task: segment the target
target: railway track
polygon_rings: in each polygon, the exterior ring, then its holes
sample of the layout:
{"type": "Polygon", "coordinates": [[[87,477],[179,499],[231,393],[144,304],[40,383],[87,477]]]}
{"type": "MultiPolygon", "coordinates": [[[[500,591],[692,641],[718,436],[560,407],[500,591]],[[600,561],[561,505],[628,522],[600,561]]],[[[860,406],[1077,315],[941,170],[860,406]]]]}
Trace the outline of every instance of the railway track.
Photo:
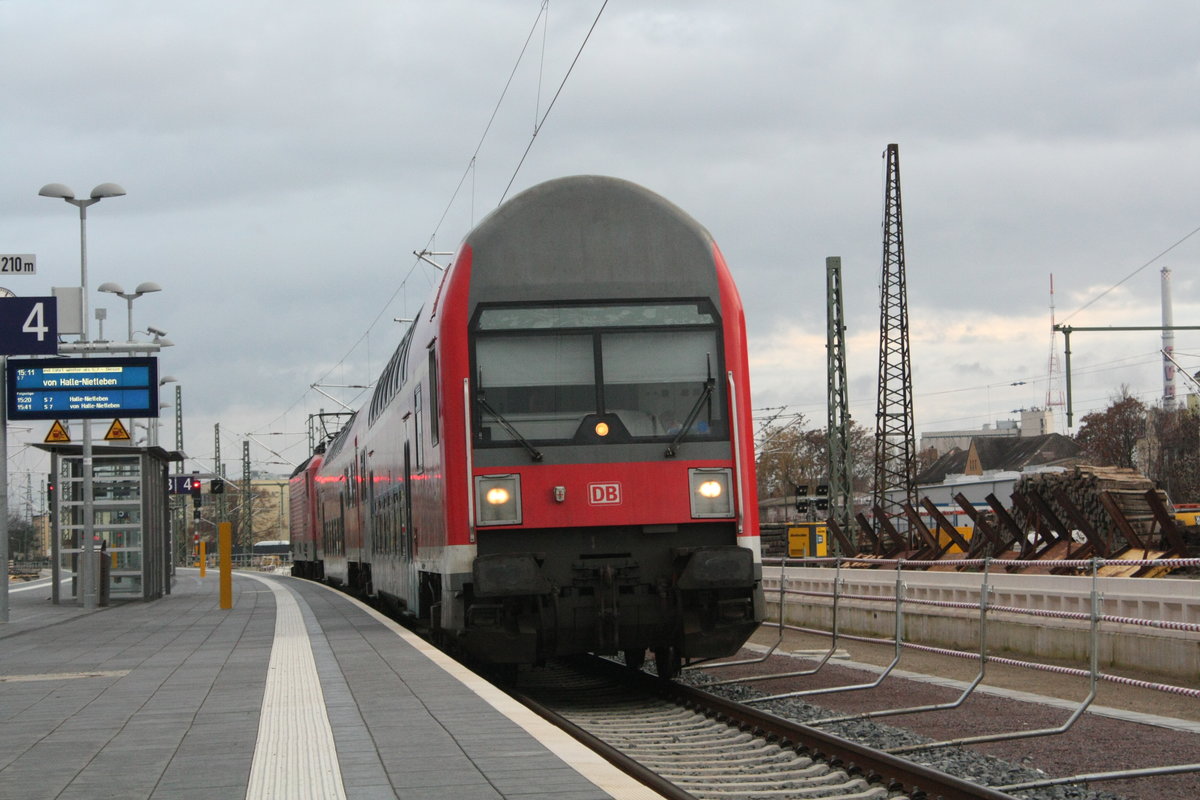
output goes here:
{"type": "Polygon", "coordinates": [[[857,800],[943,799],[948,800],[1013,800],[1008,795],[737,703],[598,659],[578,659],[522,672],[513,695],[666,797],[708,800],[748,800],[762,798],[842,798],[857,800]]]}

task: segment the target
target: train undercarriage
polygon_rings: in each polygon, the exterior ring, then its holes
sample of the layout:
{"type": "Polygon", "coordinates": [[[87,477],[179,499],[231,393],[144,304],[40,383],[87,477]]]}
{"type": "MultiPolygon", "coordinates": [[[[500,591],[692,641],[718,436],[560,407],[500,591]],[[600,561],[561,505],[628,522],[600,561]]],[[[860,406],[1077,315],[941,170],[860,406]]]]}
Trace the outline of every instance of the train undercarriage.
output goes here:
{"type": "Polygon", "coordinates": [[[493,543],[480,536],[480,554],[475,560],[472,583],[462,591],[463,623],[455,637],[459,646],[474,657],[495,663],[539,663],[548,658],[586,652],[623,655],[630,666],[640,666],[649,650],[654,653],[660,675],[671,677],[683,661],[727,656],[735,653],[756,628],[764,613],[758,571],[750,549],[714,541],[725,537],[710,526],[678,526],[686,530],[664,538],[707,543],[673,547],[660,536],[641,531],[520,531],[516,537],[492,532],[493,543]],[[573,558],[548,558],[545,550],[520,548],[534,541],[576,549],[573,558]],[[581,552],[579,546],[584,540],[605,541],[606,552],[581,552]],[[569,571],[552,572],[551,565],[569,565],[569,571]],[[488,552],[503,542],[503,551],[488,552]]]}

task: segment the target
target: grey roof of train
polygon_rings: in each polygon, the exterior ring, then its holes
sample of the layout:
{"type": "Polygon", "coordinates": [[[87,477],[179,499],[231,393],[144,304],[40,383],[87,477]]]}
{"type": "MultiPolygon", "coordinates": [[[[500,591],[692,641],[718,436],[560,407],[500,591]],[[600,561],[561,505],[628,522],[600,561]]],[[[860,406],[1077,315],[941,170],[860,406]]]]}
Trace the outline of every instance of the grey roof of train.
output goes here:
{"type": "Polygon", "coordinates": [[[604,176],[573,176],[544,182],[522,193],[495,210],[470,233],[464,242],[473,248],[470,306],[481,302],[558,300],[567,297],[583,300],[616,300],[637,297],[718,297],[712,237],[700,223],[666,199],[632,182],[604,176]]]}

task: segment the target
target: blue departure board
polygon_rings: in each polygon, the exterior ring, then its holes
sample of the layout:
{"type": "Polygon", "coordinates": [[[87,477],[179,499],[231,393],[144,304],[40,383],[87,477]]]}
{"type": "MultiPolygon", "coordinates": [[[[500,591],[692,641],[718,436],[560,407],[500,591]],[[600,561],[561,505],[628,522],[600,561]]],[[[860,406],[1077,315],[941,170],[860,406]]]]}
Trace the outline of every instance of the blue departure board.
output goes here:
{"type": "Polygon", "coordinates": [[[150,357],[105,357],[101,358],[8,359],[6,367],[8,417],[12,420],[75,419],[131,417],[158,417],[158,400],[157,359],[150,357]]]}

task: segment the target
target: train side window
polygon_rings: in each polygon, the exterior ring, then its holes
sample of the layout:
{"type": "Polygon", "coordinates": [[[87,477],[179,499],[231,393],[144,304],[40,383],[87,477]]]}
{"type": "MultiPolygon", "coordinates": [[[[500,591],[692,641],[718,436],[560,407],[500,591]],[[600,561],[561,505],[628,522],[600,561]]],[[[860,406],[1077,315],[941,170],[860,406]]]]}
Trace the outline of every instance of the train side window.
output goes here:
{"type": "Polygon", "coordinates": [[[389,549],[388,546],[387,513],[387,500],[386,495],[377,500],[377,508],[374,518],[374,532],[375,539],[373,543],[376,552],[386,553],[389,549]]]}
{"type": "Polygon", "coordinates": [[[415,472],[423,472],[423,449],[422,445],[423,433],[422,392],[422,386],[418,383],[414,389],[413,402],[415,462],[415,472]]]}
{"type": "Polygon", "coordinates": [[[391,525],[392,529],[392,552],[398,554],[401,552],[402,519],[401,514],[403,491],[398,485],[396,490],[393,494],[392,503],[392,521],[391,525]]]}
{"type": "Polygon", "coordinates": [[[428,381],[430,393],[430,439],[432,445],[438,445],[440,438],[438,382],[438,368],[436,354],[433,344],[431,344],[428,351],[428,381]]]}

